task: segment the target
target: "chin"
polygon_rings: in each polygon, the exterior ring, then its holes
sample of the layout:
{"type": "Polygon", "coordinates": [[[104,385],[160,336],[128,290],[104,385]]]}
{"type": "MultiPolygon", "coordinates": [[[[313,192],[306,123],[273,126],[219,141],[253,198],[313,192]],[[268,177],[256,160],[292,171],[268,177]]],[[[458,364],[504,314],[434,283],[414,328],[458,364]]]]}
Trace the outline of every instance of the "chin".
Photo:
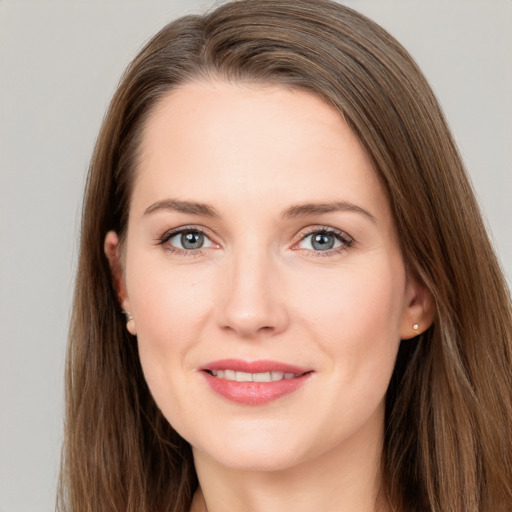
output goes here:
{"type": "Polygon", "coordinates": [[[252,446],[238,449],[229,448],[229,450],[223,450],[216,452],[210,450],[206,455],[217,464],[234,471],[241,472],[275,472],[289,469],[300,464],[303,461],[300,454],[294,453],[288,450],[274,450],[266,448],[252,446]]]}
{"type": "MultiPolygon", "coordinates": [[[[307,445],[312,448],[308,435],[301,435],[296,430],[295,435],[291,434],[289,429],[269,428],[256,429],[252,426],[246,426],[243,433],[230,432],[222,436],[203,435],[197,444],[192,440],[192,444],[195,456],[201,454],[223,467],[238,471],[255,471],[268,472],[284,470],[298,465],[305,460],[315,455],[304,450],[307,445]]],[[[322,451],[322,447],[317,447],[318,451],[322,451]]]]}

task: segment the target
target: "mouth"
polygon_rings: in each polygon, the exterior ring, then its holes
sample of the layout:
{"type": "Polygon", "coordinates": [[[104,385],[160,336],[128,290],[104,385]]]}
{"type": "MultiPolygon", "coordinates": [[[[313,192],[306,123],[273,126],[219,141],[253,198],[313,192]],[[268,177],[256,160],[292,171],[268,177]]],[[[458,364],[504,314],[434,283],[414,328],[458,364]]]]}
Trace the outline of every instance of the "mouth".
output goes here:
{"type": "Polygon", "coordinates": [[[291,379],[299,377],[305,374],[286,373],[277,371],[252,373],[237,371],[230,369],[224,370],[206,370],[211,376],[221,379],[239,382],[273,382],[291,379]]]}
{"type": "Polygon", "coordinates": [[[314,371],[283,363],[268,361],[245,362],[247,361],[230,359],[210,363],[199,369],[206,381],[214,392],[231,401],[239,404],[254,405],[262,405],[280,398],[297,390],[306,382],[314,371]]]}

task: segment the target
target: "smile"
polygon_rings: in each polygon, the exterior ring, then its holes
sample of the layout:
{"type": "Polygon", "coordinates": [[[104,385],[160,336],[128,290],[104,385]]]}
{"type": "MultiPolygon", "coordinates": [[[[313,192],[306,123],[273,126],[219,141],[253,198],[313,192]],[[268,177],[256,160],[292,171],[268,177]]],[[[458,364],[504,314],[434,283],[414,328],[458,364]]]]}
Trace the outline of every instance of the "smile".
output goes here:
{"type": "Polygon", "coordinates": [[[280,381],[284,379],[292,379],[300,376],[302,374],[286,373],[277,371],[257,373],[251,373],[232,370],[223,370],[211,371],[211,374],[215,377],[222,379],[239,382],[271,382],[280,381]]]}
{"type": "Polygon", "coordinates": [[[263,405],[295,392],[307,382],[314,371],[284,363],[269,361],[258,361],[252,362],[230,359],[210,363],[199,369],[210,389],[225,399],[238,404],[253,405],[263,405]]]}

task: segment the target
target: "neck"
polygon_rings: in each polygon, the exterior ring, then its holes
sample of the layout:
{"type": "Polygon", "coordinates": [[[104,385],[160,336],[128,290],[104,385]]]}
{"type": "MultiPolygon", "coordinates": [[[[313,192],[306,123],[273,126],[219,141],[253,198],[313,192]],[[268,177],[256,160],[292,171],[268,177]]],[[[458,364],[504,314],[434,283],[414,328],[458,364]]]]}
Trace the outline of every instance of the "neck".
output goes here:
{"type": "Polygon", "coordinates": [[[227,468],[219,464],[205,453],[194,449],[194,458],[200,485],[191,510],[195,512],[231,512],[242,510],[249,512],[279,512],[290,509],[296,512],[309,512],[316,509],[325,512],[389,512],[391,509],[382,486],[382,478],[380,467],[382,444],[382,435],[373,437],[374,442],[368,443],[372,436],[356,435],[342,444],[316,457],[305,460],[290,468],[271,471],[253,471],[236,468],[227,468]]]}

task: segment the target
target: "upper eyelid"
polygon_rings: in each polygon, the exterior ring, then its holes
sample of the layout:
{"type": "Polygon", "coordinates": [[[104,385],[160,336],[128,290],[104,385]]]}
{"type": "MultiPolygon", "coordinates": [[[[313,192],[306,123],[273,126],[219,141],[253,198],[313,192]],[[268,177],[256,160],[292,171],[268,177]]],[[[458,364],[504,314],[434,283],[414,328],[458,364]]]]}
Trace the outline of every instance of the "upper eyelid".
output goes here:
{"type": "Polygon", "coordinates": [[[185,232],[198,232],[205,236],[213,245],[218,245],[208,234],[204,228],[194,225],[190,225],[171,229],[165,232],[164,234],[157,238],[157,245],[162,246],[165,250],[179,255],[191,257],[201,255],[205,249],[209,249],[212,247],[202,247],[195,249],[186,249],[177,247],[170,243],[171,239],[185,232]]]}
{"type": "Polygon", "coordinates": [[[325,226],[315,226],[317,227],[307,228],[301,231],[299,240],[293,243],[291,247],[292,250],[300,250],[317,257],[326,257],[338,254],[346,251],[354,245],[355,239],[344,231],[336,228],[325,226]],[[340,246],[322,251],[317,251],[313,249],[297,247],[302,243],[310,236],[316,233],[326,233],[335,237],[340,244],[340,246]]]}
{"type": "MultiPolygon", "coordinates": [[[[337,236],[345,242],[353,242],[355,241],[353,237],[344,231],[330,226],[316,225],[314,226],[306,227],[298,231],[294,238],[298,237],[297,241],[293,242],[292,246],[296,245],[307,237],[315,233],[325,232],[337,236]]],[[[215,236],[210,235],[210,230],[202,226],[191,224],[193,225],[186,225],[170,229],[158,238],[160,244],[167,243],[170,239],[179,234],[188,231],[195,231],[199,232],[208,238],[209,238],[212,243],[219,243],[214,241],[215,236]]]]}
{"type": "Polygon", "coordinates": [[[334,227],[324,226],[319,225],[312,227],[303,229],[298,232],[298,236],[300,237],[299,241],[312,234],[317,233],[325,232],[330,234],[337,235],[341,238],[345,238],[351,241],[354,241],[354,238],[345,231],[334,227]]]}
{"type": "Polygon", "coordinates": [[[171,238],[181,233],[189,231],[197,231],[211,239],[211,237],[208,230],[200,226],[194,225],[185,225],[187,226],[182,226],[175,228],[170,229],[166,231],[159,237],[158,237],[160,241],[167,241],[171,238]]]}

